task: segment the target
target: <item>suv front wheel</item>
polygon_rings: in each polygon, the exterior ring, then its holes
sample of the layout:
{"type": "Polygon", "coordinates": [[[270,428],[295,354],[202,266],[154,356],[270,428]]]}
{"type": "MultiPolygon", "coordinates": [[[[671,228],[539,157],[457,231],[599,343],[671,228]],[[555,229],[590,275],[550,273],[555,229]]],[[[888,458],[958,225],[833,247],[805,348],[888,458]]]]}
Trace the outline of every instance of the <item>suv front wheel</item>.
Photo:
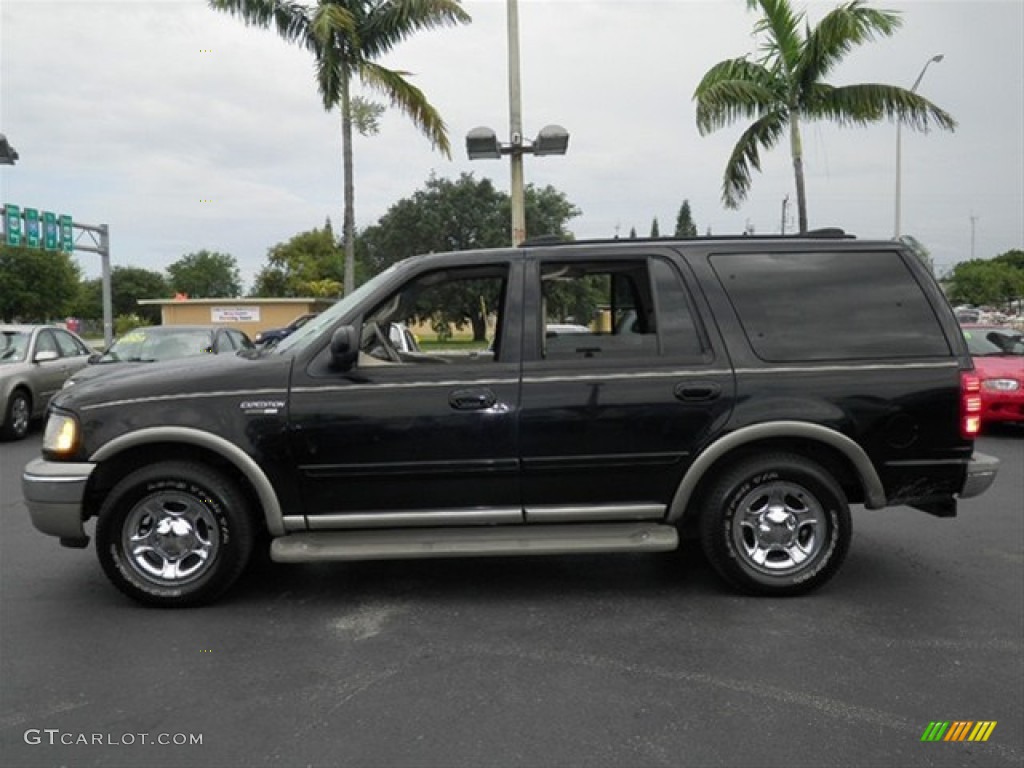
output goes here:
{"type": "Polygon", "coordinates": [[[218,472],[190,462],[167,461],[136,470],[115,486],[102,505],[96,529],[97,553],[106,575],[121,591],[140,602],[163,607],[182,607],[209,603],[232,585],[245,568],[253,547],[254,527],[244,496],[231,481],[218,472]]]}
{"type": "Polygon", "coordinates": [[[805,593],[822,585],[838,571],[847,553],[852,535],[849,507],[843,492],[831,475],[819,465],[801,456],[781,453],[747,459],[727,469],[712,484],[704,499],[701,517],[701,538],[704,551],[713,566],[725,580],[743,591],[753,594],[782,596],[805,593]]]}

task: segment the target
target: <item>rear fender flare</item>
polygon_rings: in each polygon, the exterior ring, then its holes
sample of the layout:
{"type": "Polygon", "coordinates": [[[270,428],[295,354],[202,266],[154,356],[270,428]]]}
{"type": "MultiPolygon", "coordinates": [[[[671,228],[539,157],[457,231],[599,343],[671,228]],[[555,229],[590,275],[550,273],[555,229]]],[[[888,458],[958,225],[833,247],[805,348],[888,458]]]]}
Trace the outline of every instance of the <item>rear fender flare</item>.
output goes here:
{"type": "Polygon", "coordinates": [[[857,474],[863,488],[865,497],[864,506],[870,509],[879,509],[887,506],[883,484],[869,457],[855,441],[839,432],[817,424],[795,421],[777,421],[748,426],[732,432],[711,444],[697,457],[686,472],[676,491],[668,511],[667,521],[675,523],[681,521],[699,483],[716,462],[731,452],[749,444],[768,439],[797,438],[823,443],[838,451],[849,460],[857,474]]]}

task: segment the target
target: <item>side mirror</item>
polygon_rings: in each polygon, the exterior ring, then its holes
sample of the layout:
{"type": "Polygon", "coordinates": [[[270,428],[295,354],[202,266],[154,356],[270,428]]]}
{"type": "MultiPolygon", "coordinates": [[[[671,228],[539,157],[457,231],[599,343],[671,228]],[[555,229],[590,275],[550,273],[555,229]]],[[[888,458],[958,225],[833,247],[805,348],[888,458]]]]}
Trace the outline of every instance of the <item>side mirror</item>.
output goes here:
{"type": "Polygon", "coordinates": [[[55,360],[59,358],[59,354],[55,351],[51,350],[41,350],[35,356],[32,362],[39,363],[55,360]]]}
{"type": "Polygon", "coordinates": [[[100,362],[102,358],[102,353],[96,352],[90,354],[86,361],[90,364],[96,364],[100,362]]]}
{"type": "Polygon", "coordinates": [[[359,348],[359,334],[353,326],[348,325],[338,328],[332,335],[330,344],[331,366],[337,370],[346,371],[351,369],[358,358],[359,348]]]}

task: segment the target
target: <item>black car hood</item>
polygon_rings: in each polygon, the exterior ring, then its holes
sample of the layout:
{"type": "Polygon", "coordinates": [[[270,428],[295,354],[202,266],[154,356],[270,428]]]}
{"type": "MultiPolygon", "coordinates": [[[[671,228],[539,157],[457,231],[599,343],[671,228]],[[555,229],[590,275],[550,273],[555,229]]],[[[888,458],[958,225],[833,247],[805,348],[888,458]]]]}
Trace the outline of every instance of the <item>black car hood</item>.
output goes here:
{"type": "Polygon", "coordinates": [[[60,391],[52,401],[52,406],[73,410],[110,401],[144,402],[170,398],[185,400],[191,395],[203,397],[213,393],[245,393],[271,390],[283,393],[287,389],[292,360],[291,356],[244,356],[227,354],[202,356],[170,361],[146,363],[97,364],[98,371],[84,380],[60,391]]]}

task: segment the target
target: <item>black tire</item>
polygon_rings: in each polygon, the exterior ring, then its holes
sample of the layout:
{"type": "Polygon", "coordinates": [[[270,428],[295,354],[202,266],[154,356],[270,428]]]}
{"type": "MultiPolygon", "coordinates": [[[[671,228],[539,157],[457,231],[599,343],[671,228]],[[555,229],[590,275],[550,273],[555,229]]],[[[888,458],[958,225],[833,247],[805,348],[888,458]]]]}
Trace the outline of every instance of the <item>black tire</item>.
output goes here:
{"type": "Polygon", "coordinates": [[[19,440],[24,438],[28,433],[31,421],[32,405],[30,395],[23,389],[16,389],[9,398],[6,404],[3,425],[0,429],[0,439],[7,440],[19,440]]]}
{"type": "Polygon", "coordinates": [[[713,566],[728,583],[748,594],[779,596],[802,594],[818,588],[836,574],[847,554],[853,536],[849,508],[844,494],[832,476],[818,464],[795,454],[776,453],[747,459],[726,469],[713,483],[704,496],[701,513],[701,539],[704,552],[713,566]]]}
{"type": "Polygon", "coordinates": [[[244,571],[253,549],[255,527],[244,494],[227,478],[217,471],[189,462],[169,461],[136,470],[116,485],[102,504],[96,528],[97,554],[106,576],[125,594],[145,604],[170,608],[195,606],[212,602],[226,591],[244,571]],[[132,549],[133,540],[139,545],[132,549]]]}

